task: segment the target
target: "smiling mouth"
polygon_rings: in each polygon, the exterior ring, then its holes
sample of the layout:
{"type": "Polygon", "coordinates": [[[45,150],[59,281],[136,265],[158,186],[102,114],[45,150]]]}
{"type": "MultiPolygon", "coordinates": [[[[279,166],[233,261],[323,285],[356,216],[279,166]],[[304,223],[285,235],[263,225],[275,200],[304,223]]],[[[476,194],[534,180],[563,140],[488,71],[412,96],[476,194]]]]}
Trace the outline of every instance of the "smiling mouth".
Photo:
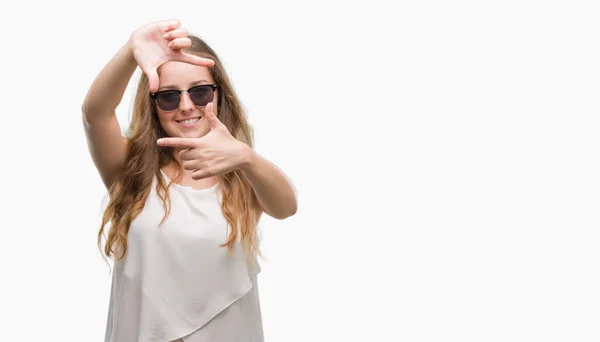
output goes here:
{"type": "Polygon", "coordinates": [[[188,126],[193,125],[201,119],[200,117],[194,117],[196,118],[192,118],[183,120],[174,120],[177,122],[181,125],[188,126]]]}

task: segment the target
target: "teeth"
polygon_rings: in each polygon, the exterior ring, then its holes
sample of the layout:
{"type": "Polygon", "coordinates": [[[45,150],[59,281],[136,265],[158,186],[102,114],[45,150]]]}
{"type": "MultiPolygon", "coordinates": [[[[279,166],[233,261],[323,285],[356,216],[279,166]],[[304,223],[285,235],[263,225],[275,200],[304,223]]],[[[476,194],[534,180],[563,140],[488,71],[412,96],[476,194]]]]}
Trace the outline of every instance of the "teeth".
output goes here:
{"type": "Polygon", "coordinates": [[[183,124],[192,124],[198,121],[200,119],[198,118],[192,118],[194,119],[190,119],[179,121],[179,122],[183,124]]]}

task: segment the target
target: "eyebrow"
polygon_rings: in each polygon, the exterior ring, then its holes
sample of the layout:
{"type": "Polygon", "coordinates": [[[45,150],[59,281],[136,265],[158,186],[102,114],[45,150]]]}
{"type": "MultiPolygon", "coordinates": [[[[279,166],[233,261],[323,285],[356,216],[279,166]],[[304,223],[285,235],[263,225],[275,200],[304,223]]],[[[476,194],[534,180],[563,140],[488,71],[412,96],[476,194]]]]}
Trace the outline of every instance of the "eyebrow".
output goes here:
{"type": "MultiPolygon", "coordinates": [[[[190,84],[188,88],[188,89],[192,87],[197,85],[206,83],[207,85],[209,82],[207,80],[201,79],[190,84]]],[[[157,91],[159,91],[169,89],[178,89],[177,86],[173,85],[166,85],[158,88],[157,91]]]]}

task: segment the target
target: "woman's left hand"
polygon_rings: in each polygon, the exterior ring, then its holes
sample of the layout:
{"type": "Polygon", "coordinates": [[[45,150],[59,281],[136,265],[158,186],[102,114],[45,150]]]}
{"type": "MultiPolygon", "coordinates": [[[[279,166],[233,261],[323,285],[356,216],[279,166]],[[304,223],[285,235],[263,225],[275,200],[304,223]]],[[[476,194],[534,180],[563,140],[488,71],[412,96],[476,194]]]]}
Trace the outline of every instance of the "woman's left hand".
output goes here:
{"type": "Polygon", "coordinates": [[[204,119],[207,120],[211,130],[201,138],[162,138],[157,141],[158,146],[169,146],[183,150],[179,152],[179,156],[184,169],[192,171],[192,178],[196,180],[227,173],[241,167],[246,162],[251,149],[247,145],[233,137],[225,125],[219,121],[213,111],[213,103],[208,103],[205,108],[205,115],[204,119]]]}

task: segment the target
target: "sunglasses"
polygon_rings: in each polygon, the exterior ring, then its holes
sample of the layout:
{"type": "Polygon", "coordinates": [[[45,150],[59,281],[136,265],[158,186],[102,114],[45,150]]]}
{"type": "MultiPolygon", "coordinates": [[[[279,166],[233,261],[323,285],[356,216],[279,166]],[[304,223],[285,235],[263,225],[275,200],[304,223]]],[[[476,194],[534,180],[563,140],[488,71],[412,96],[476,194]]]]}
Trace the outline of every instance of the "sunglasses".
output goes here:
{"type": "Polygon", "coordinates": [[[185,91],[187,91],[193,103],[197,106],[202,107],[213,101],[214,91],[219,87],[215,84],[204,84],[192,87],[186,90],[167,90],[151,93],[151,98],[156,101],[159,108],[165,111],[170,111],[175,110],[179,106],[181,94],[185,91]]]}

